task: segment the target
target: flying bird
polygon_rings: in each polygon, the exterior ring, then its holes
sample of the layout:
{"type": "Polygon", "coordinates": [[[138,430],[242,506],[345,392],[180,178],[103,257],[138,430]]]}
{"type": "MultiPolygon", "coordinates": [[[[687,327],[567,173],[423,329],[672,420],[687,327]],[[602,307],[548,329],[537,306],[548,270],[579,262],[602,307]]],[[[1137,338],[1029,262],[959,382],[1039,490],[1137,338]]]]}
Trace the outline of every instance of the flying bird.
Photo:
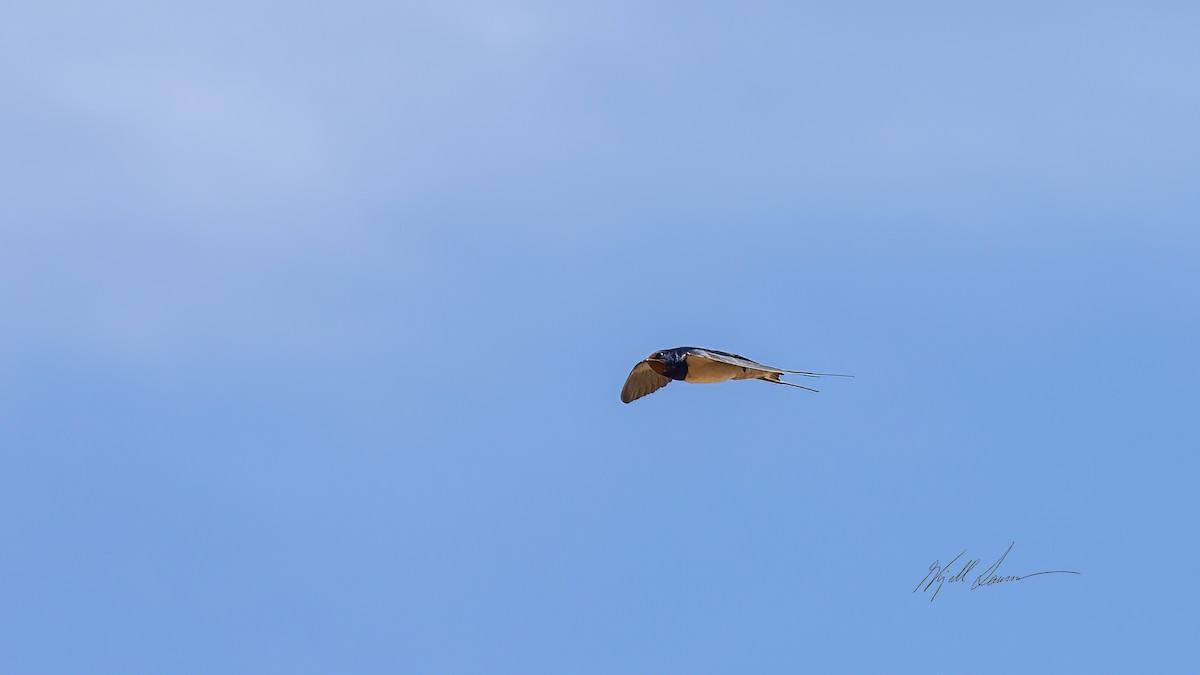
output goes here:
{"type": "Polygon", "coordinates": [[[780,381],[783,374],[795,374],[809,377],[830,376],[850,377],[845,375],[787,370],[764,365],[738,355],[715,350],[692,347],[681,347],[655,352],[633,367],[620,394],[622,402],[627,403],[655,392],[675,380],[693,383],[713,383],[734,380],[756,379],[804,389],[815,392],[819,390],[801,385],[780,381]]]}

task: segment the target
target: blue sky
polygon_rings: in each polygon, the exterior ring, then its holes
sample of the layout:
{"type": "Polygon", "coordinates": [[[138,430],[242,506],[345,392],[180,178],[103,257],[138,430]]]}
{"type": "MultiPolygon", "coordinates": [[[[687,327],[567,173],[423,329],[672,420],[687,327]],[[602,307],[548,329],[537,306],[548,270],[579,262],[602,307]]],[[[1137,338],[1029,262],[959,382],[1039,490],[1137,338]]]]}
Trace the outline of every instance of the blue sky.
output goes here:
{"type": "Polygon", "coordinates": [[[754,3],[704,9],[685,3],[217,3],[40,3],[11,9],[0,28],[0,140],[0,671],[28,673],[334,673],[1186,672],[1193,669],[1198,595],[1187,579],[1195,544],[1200,221],[1200,12],[1188,3],[822,4],[754,3]],[[695,343],[785,367],[856,374],[822,383],[820,395],[753,382],[672,387],[626,407],[617,397],[628,368],[653,350],[695,343]],[[975,590],[947,584],[933,603],[913,589],[935,559],[997,559],[1013,541],[1003,571],[1080,570],[975,590]]]}

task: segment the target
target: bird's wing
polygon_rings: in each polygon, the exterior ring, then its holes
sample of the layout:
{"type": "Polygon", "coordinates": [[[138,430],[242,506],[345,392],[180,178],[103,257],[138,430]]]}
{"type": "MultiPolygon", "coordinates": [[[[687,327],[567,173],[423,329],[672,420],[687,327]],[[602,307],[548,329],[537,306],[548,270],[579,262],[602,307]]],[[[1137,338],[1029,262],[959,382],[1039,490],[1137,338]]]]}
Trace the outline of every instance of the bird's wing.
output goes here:
{"type": "Polygon", "coordinates": [[[769,373],[774,372],[791,372],[758,363],[741,356],[718,351],[696,348],[688,351],[689,357],[702,359],[710,361],[769,373]]]}
{"type": "Polygon", "coordinates": [[[652,370],[647,362],[643,361],[635,365],[628,376],[621,393],[622,402],[627,403],[650,394],[667,385],[670,379],[652,370]]]}

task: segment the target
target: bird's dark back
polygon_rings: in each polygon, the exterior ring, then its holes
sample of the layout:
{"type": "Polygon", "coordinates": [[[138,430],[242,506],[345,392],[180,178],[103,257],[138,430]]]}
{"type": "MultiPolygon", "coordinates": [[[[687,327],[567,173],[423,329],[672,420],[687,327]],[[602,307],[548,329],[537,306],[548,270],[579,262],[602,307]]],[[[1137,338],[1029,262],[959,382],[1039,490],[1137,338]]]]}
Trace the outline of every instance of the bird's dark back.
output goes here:
{"type": "Polygon", "coordinates": [[[663,350],[664,364],[666,368],[662,374],[667,377],[679,381],[685,380],[688,370],[688,365],[685,357],[688,351],[694,348],[688,347],[682,347],[669,350],[663,350]]]}

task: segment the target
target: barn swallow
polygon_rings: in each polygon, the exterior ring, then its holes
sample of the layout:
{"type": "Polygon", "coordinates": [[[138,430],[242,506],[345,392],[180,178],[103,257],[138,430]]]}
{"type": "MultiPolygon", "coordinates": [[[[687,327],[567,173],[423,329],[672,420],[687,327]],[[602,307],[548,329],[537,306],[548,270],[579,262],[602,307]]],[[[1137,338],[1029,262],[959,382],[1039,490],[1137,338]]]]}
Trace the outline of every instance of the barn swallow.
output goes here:
{"type": "Polygon", "coordinates": [[[734,380],[756,379],[804,389],[814,392],[819,390],[801,385],[781,381],[780,377],[786,373],[810,377],[831,376],[850,377],[845,375],[787,370],[764,365],[741,356],[720,351],[691,347],[681,347],[655,352],[633,367],[621,391],[621,401],[627,403],[652,393],[676,380],[692,383],[713,383],[734,380]]]}

